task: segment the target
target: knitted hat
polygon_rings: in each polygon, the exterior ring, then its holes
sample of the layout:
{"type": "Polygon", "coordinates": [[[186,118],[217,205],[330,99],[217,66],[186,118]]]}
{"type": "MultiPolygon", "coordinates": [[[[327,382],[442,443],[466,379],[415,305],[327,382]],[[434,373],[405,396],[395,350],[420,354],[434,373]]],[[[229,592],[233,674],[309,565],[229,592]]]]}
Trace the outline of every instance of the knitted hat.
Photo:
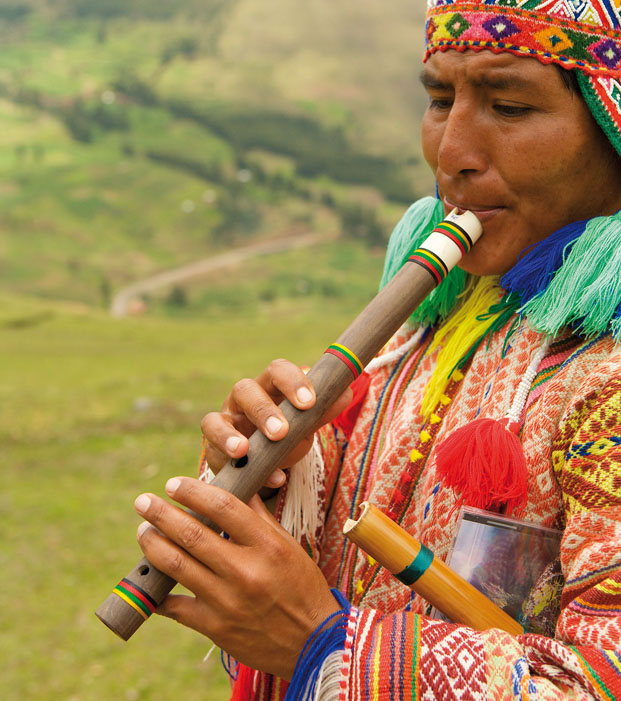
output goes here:
{"type": "Polygon", "coordinates": [[[591,112],[617,151],[621,156],[621,0],[478,0],[428,0],[425,61],[433,52],[454,49],[489,50],[536,58],[544,64],[554,63],[568,69],[575,69],[583,96],[591,112]]]}

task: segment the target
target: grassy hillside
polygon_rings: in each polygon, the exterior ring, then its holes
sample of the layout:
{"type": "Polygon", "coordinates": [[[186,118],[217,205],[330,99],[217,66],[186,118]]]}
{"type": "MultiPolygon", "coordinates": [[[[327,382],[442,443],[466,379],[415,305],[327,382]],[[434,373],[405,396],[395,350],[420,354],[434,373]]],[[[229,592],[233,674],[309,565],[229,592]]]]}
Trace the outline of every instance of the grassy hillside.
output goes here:
{"type": "Polygon", "coordinates": [[[236,378],[257,373],[273,356],[311,364],[372,296],[381,272],[383,242],[408,201],[432,188],[418,153],[416,77],[421,50],[423,5],[401,0],[386,4],[323,0],[304,5],[275,0],[0,0],[0,298],[0,441],[3,472],[9,483],[0,496],[4,530],[0,559],[5,575],[5,609],[0,634],[0,698],[9,700],[226,699],[228,687],[216,656],[201,666],[206,641],[169,621],[152,620],[126,645],[95,620],[93,611],[138,558],[132,500],[145,489],[161,493],[169,475],[195,473],[201,415],[217,407],[236,378]],[[265,257],[151,296],[144,317],[115,320],[106,311],[113,294],[128,282],[241,245],[313,231],[324,241],[313,248],[265,257]]]}
{"type": "Polygon", "coordinates": [[[274,287],[284,293],[267,300],[259,274],[255,291],[246,285],[247,304],[240,304],[234,275],[214,280],[212,294],[225,303],[211,305],[199,321],[191,310],[165,306],[170,317],[115,320],[86,306],[43,302],[0,294],[0,440],[5,486],[0,501],[4,534],[0,554],[5,580],[5,613],[0,634],[0,654],[4,662],[0,683],[2,700],[89,701],[97,699],[207,699],[217,701],[228,698],[228,686],[216,652],[206,665],[200,663],[209,646],[203,638],[168,621],[152,619],[125,645],[93,617],[93,611],[139,558],[134,531],[139,521],[131,504],[142,490],[162,494],[168,476],[195,473],[200,445],[199,421],[204,413],[217,407],[236,378],[257,373],[272,357],[283,356],[311,365],[327,345],[337,337],[368,298],[380,273],[381,255],[360,266],[367,253],[359,243],[313,249],[313,259],[325,264],[337,251],[343,276],[333,289],[329,305],[319,290],[328,280],[304,274],[305,257],[301,251],[275,256],[269,265],[291,272],[274,287]],[[303,296],[287,287],[294,278],[311,288],[303,296]],[[351,294],[339,294],[340,285],[347,285],[351,294]]]}
{"type": "Polygon", "coordinates": [[[5,148],[0,151],[0,260],[2,289],[106,305],[113,290],[139,278],[251,240],[280,237],[313,230],[332,238],[341,231],[353,202],[361,209],[361,218],[387,234],[407,202],[431,187],[420,164],[416,133],[416,76],[421,47],[421,13],[404,0],[385,6],[321,0],[301,8],[284,0],[147,2],[18,0],[0,5],[0,127],[5,135],[5,148]]]}

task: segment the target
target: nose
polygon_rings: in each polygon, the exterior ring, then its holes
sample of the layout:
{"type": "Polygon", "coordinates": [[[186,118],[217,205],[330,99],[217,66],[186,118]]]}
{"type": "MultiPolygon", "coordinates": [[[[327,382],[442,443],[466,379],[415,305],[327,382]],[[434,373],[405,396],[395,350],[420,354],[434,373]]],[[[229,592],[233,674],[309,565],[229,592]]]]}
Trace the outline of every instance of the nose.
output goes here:
{"type": "Polygon", "coordinates": [[[485,138],[485,131],[479,123],[476,106],[467,100],[455,100],[445,119],[439,127],[440,131],[437,149],[437,160],[439,169],[448,176],[454,177],[468,175],[483,174],[487,168],[488,162],[485,138]]]}

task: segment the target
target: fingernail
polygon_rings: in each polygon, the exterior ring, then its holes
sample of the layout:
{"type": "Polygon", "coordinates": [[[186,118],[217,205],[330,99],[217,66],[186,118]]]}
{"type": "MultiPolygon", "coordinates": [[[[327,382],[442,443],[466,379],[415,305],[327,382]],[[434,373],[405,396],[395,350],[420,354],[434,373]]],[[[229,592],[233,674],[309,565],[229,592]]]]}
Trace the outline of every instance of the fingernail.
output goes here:
{"type": "Polygon", "coordinates": [[[150,505],[151,501],[149,497],[145,493],[137,497],[134,503],[135,509],[140,513],[145,513],[148,509],[150,505]]]}
{"type": "Polygon", "coordinates": [[[278,488],[282,486],[286,480],[286,476],[283,471],[279,470],[279,471],[272,473],[266,482],[266,486],[273,488],[278,488]]]}
{"type": "Polygon", "coordinates": [[[312,400],[313,396],[312,392],[306,387],[301,387],[297,392],[297,397],[300,402],[305,404],[312,400]]]}
{"type": "Polygon", "coordinates": [[[173,496],[182,482],[177,478],[172,478],[167,481],[165,488],[166,493],[170,496],[173,496]]]}
{"type": "Polygon", "coordinates": [[[227,452],[232,456],[240,444],[241,439],[236,436],[231,436],[226,440],[225,445],[227,452]]]}
{"type": "Polygon", "coordinates": [[[266,428],[270,434],[275,434],[281,429],[282,425],[282,421],[275,417],[269,417],[266,422],[266,428]]]}
{"type": "Polygon", "coordinates": [[[137,533],[138,537],[141,537],[145,531],[149,528],[150,524],[148,522],[144,521],[138,526],[137,533]]]}

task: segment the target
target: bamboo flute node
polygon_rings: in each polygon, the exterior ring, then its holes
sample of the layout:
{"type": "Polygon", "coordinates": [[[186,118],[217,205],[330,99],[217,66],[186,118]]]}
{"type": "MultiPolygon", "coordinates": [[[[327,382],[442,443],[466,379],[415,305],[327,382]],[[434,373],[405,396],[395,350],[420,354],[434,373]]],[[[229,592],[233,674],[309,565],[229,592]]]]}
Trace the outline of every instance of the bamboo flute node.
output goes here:
{"type": "MultiPolygon", "coordinates": [[[[334,343],[330,345],[307,374],[316,392],[316,403],[311,409],[300,411],[286,400],[279,405],[289,424],[289,431],[282,440],[273,442],[258,430],[250,437],[248,455],[244,458],[229,461],[210,483],[226,490],[245,502],[258,492],[274,469],[310,433],[318,427],[324,414],[434,288],[444,280],[448,273],[470,249],[482,234],[481,224],[473,213],[454,210],[436,228],[412,255],[389,283],[384,287],[334,343]]],[[[128,640],[164,599],[176,582],[143,559],[120,581],[95,613],[100,620],[124,640],[128,640]]],[[[219,533],[219,526],[193,513],[195,518],[219,533]]]]}
{"type": "Polygon", "coordinates": [[[361,505],[362,512],[357,520],[349,519],[344,524],[343,531],[347,538],[356,544],[370,556],[454,622],[467,625],[477,630],[500,629],[514,635],[523,633],[523,627],[472,585],[431,553],[428,549],[375,506],[364,501],[361,505]]]}

